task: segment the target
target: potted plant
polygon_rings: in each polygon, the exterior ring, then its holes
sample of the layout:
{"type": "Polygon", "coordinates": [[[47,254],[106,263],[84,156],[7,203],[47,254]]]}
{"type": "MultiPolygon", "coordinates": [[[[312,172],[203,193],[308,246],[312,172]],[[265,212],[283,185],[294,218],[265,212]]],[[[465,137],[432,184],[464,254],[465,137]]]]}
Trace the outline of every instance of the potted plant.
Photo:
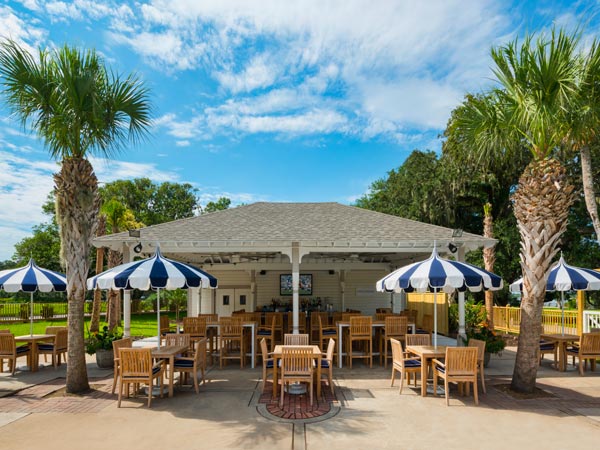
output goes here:
{"type": "Polygon", "coordinates": [[[467,335],[468,339],[476,339],[484,341],[486,343],[484,359],[484,367],[487,367],[492,353],[499,353],[504,349],[506,344],[503,338],[497,335],[494,330],[492,330],[486,322],[468,332],[467,335]]]}
{"type": "Polygon", "coordinates": [[[114,357],[112,345],[113,341],[120,339],[124,336],[119,332],[117,328],[109,331],[108,326],[104,326],[100,332],[90,333],[86,342],[86,352],[91,355],[96,355],[96,361],[99,368],[113,368],[114,362],[114,357]]]}

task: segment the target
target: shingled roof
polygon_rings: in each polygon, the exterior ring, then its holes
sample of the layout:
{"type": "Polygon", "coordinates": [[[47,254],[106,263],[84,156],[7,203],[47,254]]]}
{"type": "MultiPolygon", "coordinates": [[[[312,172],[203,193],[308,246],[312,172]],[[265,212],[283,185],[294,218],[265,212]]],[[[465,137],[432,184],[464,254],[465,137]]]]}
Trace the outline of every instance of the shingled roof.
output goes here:
{"type": "Polygon", "coordinates": [[[468,249],[492,245],[495,240],[464,232],[457,240],[452,238],[452,229],[332,202],[326,203],[279,203],[259,202],[247,205],[147,227],[140,230],[140,237],[132,238],[127,232],[100,237],[94,240],[95,245],[117,248],[115,244],[138,241],[176,244],[180,246],[191,245],[195,247],[214,246],[218,243],[227,243],[229,247],[234,243],[280,243],[284,245],[291,242],[308,243],[313,247],[341,246],[370,248],[414,246],[420,242],[430,245],[433,240],[443,242],[458,241],[468,249]]]}

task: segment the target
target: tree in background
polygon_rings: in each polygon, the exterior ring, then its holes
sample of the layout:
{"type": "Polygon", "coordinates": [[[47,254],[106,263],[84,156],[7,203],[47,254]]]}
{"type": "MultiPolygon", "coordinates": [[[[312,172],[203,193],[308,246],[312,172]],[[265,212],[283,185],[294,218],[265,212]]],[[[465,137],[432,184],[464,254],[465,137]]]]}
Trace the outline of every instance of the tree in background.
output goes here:
{"type": "Polygon", "coordinates": [[[5,100],[13,115],[19,119],[24,127],[29,127],[42,139],[52,157],[60,161],[60,171],[55,174],[56,215],[61,239],[61,256],[66,267],[68,306],[68,341],[66,389],[70,394],[89,390],[85,359],[83,324],[86,282],[89,266],[89,249],[96,230],[99,201],[98,182],[87,156],[97,154],[108,157],[124,143],[137,142],[147,133],[150,125],[150,107],[147,90],[135,76],[122,77],[107,70],[102,60],[93,50],[83,51],[66,46],[49,51],[41,49],[35,57],[11,40],[0,43],[0,70],[5,100]]]}
{"type": "Polygon", "coordinates": [[[230,199],[226,197],[221,197],[215,202],[209,202],[206,206],[203,211],[205,213],[209,213],[221,210],[225,210],[229,208],[231,203],[230,199]]]}

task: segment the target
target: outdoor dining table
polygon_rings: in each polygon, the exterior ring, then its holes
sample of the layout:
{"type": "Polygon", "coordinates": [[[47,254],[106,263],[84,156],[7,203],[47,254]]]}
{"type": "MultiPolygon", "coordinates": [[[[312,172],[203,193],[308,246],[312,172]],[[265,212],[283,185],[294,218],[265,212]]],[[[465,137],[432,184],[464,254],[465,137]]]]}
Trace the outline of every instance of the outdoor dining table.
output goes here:
{"type": "Polygon", "coordinates": [[[28,365],[31,372],[36,372],[39,368],[39,361],[37,344],[40,342],[46,342],[50,340],[54,340],[55,336],[54,334],[35,334],[31,335],[24,335],[15,337],[15,342],[25,342],[30,343],[31,352],[28,358],[28,365]]]}
{"type": "Polygon", "coordinates": [[[188,349],[188,345],[176,345],[172,346],[166,346],[156,347],[152,348],[152,357],[156,359],[161,359],[168,360],[169,368],[169,379],[168,396],[173,398],[174,372],[174,361],[176,356],[185,353],[188,349]]]}
{"type": "Polygon", "coordinates": [[[573,343],[579,341],[580,337],[578,335],[557,333],[555,334],[543,334],[540,336],[543,340],[555,343],[558,347],[558,364],[557,369],[562,372],[566,371],[567,361],[567,355],[566,348],[568,343],[573,343]]]}
{"type": "MultiPolygon", "coordinates": [[[[338,367],[341,368],[343,367],[343,360],[342,356],[346,356],[343,352],[343,341],[342,337],[343,329],[350,327],[350,321],[337,321],[336,324],[338,328],[338,367]]],[[[377,328],[385,328],[385,321],[377,320],[379,321],[372,321],[372,329],[374,330],[377,328]]],[[[408,327],[411,329],[411,333],[414,334],[416,333],[416,327],[415,323],[408,323],[408,327]]],[[[380,354],[374,351],[373,355],[378,355],[380,354]]]]}
{"type": "MultiPolygon", "coordinates": [[[[255,361],[256,353],[255,346],[256,336],[257,322],[253,321],[246,321],[242,323],[242,327],[249,328],[251,329],[251,368],[255,368],[255,361]]],[[[207,322],[206,326],[208,330],[208,328],[219,329],[219,322],[207,322]]]]}
{"type": "Polygon", "coordinates": [[[427,389],[428,369],[432,359],[445,357],[446,350],[447,346],[443,345],[434,346],[428,345],[412,345],[406,347],[406,351],[412,354],[419,356],[421,359],[421,397],[427,397],[427,389]]]}
{"type": "MultiPolygon", "coordinates": [[[[277,397],[279,360],[280,360],[282,356],[283,348],[287,346],[284,345],[276,345],[272,354],[273,360],[273,398],[277,397]]],[[[311,345],[313,352],[313,357],[316,361],[317,377],[317,398],[320,398],[321,392],[321,365],[322,353],[318,345],[311,345]]]]}

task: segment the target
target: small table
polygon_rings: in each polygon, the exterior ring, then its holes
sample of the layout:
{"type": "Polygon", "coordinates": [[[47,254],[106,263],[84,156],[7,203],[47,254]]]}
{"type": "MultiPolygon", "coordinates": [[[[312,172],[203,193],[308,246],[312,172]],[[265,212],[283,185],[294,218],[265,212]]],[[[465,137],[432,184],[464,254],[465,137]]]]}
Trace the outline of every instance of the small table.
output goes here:
{"type": "MultiPolygon", "coordinates": [[[[339,321],[335,324],[338,328],[338,367],[341,368],[343,367],[343,360],[342,356],[344,355],[343,350],[343,329],[350,327],[350,321],[339,321]]],[[[375,330],[378,328],[385,328],[385,321],[372,321],[372,329],[375,330]]],[[[408,328],[410,328],[412,335],[416,333],[416,323],[408,323],[408,328]]],[[[374,351],[373,355],[378,355],[378,353],[374,351]]]]}
{"type": "Polygon", "coordinates": [[[152,354],[153,358],[160,359],[168,359],[169,369],[169,387],[168,396],[173,398],[174,362],[175,356],[184,353],[188,350],[188,346],[184,345],[179,345],[177,346],[161,346],[160,348],[154,347],[152,350],[152,354]]]}
{"type": "Polygon", "coordinates": [[[421,359],[421,397],[427,397],[427,377],[429,364],[432,359],[445,357],[446,350],[447,346],[439,345],[437,347],[433,346],[423,346],[414,345],[406,347],[406,351],[420,357],[421,359]]]}
{"type": "Polygon", "coordinates": [[[566,349],[567,343],[571,343],[579,341],[580,337],[577,335],[556,333],[558,334],[541,334],[541,339],[552,342],[558,345],[558,370],[562,372],[566,371],[567,362],[567,358],[566,349]]]}
{"type": "MultiPolygon", "coordinates": [[[[276,345],[272,354],[274,360],[273,363],[273,398],[277,397],[278,377],[278,363],[282,356],[282,348],[286,346],[282,345],[276,345]]],[[[313,352],[313,357],[316,361],[317,375],[317,398],[320,398],[321,392],[321,363],[322,353],[318,345],[311,345],[313,352]]]]}
{"type": "Polygon", "coordinates": [[[50,340],[54,340],[55,335],[51,334],[35,334],[33,335],[24,335],[15,337],[15,342],[25,342],[30,343],[31,351],[30,355],[28,359],[29,365],[31,372],[35,372],[39,370],[38,351],[37,344],[40,342],[45,342],[50,340]]]}

